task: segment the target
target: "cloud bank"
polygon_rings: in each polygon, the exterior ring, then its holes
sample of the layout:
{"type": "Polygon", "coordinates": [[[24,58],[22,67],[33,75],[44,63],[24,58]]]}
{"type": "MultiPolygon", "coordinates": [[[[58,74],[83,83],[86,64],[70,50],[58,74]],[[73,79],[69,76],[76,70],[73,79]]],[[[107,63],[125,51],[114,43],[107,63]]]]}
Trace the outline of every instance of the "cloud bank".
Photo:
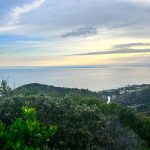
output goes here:
{"type": "MultiPolygon", "coordinates": [[[[74,64],[81,62],[84,56],[89,58],[87,64],[95,62],[93,56],[97,55],[96,59],[98,60],[99,55],[110,55],[107,57],[115,57],[111,55],[121,55],[121,57],[128,55],[128,57],[139,54],[142,59],[146,55],[150,55],[150,46],[149,42],[150,34],[150,19],[149,14],[150,8],[150,4],[149,0],[83,0],[62,0],[64,1],[56,0],[23,0],[19,1],[13,0],[1,0],[0,7],[0,18],[1,16],[0,25],[0,53],[4,55],[5,51],[9,55],[10,61],[13,57],[18,58],[16,63],[20,64],[22,56],[25,60],[29,60],[28,64],[41,64],[41,61],[45,62],[43,57],[47,60],[44,65],[58,64],[60,63],[56,56],[62,57],[62,64],[68,65],[73,57],[75,59],[74,64]],[[50,61],[47,57],[55,57],[55,63],[50,61]],[[29,57],[34,58],[38,57],[39,63],[36,59],[30,60],[29,57]],[[70,61],[66,61],[65,55],[67,57],[70,61]],[[32,62],[35,60],[36,60],[36,63],[32,62]],[[80,60],[76,58],[80,58],[80,60]]],[[[3,64],[8,63],[7,59],[3,57],[3,64]]],[[[102,62],[107,62],[107,58],[102,62]]],[[[10,65],[14,63],[11,62],[10,65]]],[[[2,65],[1,61],[0,65],[2,65]]]]}

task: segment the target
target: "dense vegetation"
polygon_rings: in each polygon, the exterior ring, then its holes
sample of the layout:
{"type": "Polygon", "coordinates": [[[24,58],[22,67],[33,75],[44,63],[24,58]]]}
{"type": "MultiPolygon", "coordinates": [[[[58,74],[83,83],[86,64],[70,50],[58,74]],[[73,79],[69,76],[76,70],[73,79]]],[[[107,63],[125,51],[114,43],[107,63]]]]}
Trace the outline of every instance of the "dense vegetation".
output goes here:
{"type": "Polygon", "coordinates": [[[139,112],[144,113],[142,114],[150,115],[150,87],[144,89],[143,90],[131,92],[132,93],[126,93],[118,97],[117,97],[115,101],[117,101],[117,102],[125,105],[130,106],[139,112]]]}
{"type": "Polygon", "coordinates": [[[3,149],[13,149],[18,150],[27,149],[34,149],[39,150],[41,146],[42,147],[46,149],[47,147],[48,149],[48,141],[50,140],[51,136],[55,134],[57,130],[57,127],[51,126],[47,126],[40,123],[36,118],[36,111],[34,108],[22,107],[22,111],[23,113],[22,118],[18,118],[14,120],[11,124],[7,125],[2,123],[0,123],[0,148],[3,149]]]}
{"type": "Polygon", "coordinates": [[[136,110],[136,111],[148,116],[150,115],[150,85],[148,84],[143,84],[141,85],[134,85],[120,88],[116,89],[107,90],[101,91],[98,92],[99,96],[103,97],[103,99],[107,101],[107,97],[110,96],[112,101],[127,106],[136,110]]]}
{"type": "Polygon", "coordinates": [[[25,150],[33,149],[68,150],[148,150],[150,146],[150,120],[149,116],[144,116],[135,112],[129,108],[113,103],[108,105],[103,101],[101,99],[97,93],[86,90],[70,89],[50,87],[45,85],[33,84],[27,85],[11,91],[6,82],[3,82],[0,89],[1,96],[0,99],[0,149],[25,150]]]}
{"type": "Polygon", "coordinates": [[[118,102],[119,100],[120,102],[128,105],[141,104],[150,104],[150,100],[149,102],[150,98],[150,87],[149,87],[145,89],[144,90],[132,92],[130,93],[126,93],[122,95],[118,98],[118,102]]]}

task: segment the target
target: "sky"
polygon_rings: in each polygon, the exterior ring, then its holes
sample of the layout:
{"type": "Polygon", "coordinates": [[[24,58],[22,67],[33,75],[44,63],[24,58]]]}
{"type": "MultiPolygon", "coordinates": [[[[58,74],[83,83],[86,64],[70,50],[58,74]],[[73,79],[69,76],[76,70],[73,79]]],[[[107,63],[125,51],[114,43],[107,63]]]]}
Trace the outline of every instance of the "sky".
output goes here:
{"type": "Polygon", "coordinates": [[[94,66],[115,66],[119,65],[126,66],[150,66],[150,16],[149,18],[150,10],[150,0],[62,0],[0,0],[0,67],[13,66],[94,66]]]}

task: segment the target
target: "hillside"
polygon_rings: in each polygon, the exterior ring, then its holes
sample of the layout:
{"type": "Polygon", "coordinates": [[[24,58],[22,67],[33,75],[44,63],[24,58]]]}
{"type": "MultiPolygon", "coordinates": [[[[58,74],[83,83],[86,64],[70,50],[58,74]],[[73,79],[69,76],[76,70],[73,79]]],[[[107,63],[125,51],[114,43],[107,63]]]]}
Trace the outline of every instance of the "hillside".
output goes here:
{"type": "Polygon", "coordinates": [[[147,115],[150,115],[150,85],[148,84],[145,84],[141,85],[137,85],[129,86],[121,88],[110,90],[99,92],[98,92],[101,97],[102,97],[106,100],[107,100],[107,96],[110,96],[113,102],[125,105],[135,109],[139,112],[141,112],[147,115]]]}
{"type": "Polygon", "coordinates": [[[124,104],[131,107],[136,109],[136,110],[145,114],[150,115],[150,87],[147,88],[140,91],[135,91],[130,93],[126,93],[122,95],[115,99],[115,101],[119,103],[124,104]]]}
{"type": "Polygon", "coordinates": [[[32,84],[28,84],[15,89],[11,92],[14,94],[30,95],[38,95],[45,94],[51,96],[49,95],[54,96],[64,96],[70,93],[75,93],[80,94],[86,96],[92,96],[101,97],[95,92],[90,91],[87,89],[81,89],[73,88],[57,87],[45,85],[34,83],[32,84]]]}
{"type": "Polygon", "coordinates": [[[101,99],[99,94],[88,90],[73,89],[56,87],[38,84],[31,84],[23,86],[11,91],[6,82],[3,82],[0,88],[1,95],[0,98],[0,149],[9,150],[9,149],[16,150],[25,149],[30,150],[37,149],[35,150],[45,149],[50,150],[54,149],[61,150],[101,150],[148,150],[150,146],[149,140],[150,138],[150,118],[137,113],[128,107],[113,103],[107,105],[105,101],[101,99]]]}
{"type": "Polygon", "coordinates": [[[123,104],[129,105],[130,106],[138,104],[150,104],[150,87],[146,87],[148,88],[144,88],[139,90],[133,90],[132,88],[132,91],[127,91],[122,94],[121,94],[117,96],[116,95],[115,101],[119,102],[123,104]]]}

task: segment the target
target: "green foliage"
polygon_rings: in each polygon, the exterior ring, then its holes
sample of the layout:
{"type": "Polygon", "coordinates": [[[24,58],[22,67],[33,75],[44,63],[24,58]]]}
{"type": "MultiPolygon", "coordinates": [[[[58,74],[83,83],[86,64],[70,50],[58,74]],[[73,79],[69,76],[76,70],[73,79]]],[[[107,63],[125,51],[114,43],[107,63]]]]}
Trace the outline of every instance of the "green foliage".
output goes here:
{"type": "Polygon", "coordinates": [[[10,93],[11,89],[8,84],[6,80],[2,80],[0,87],[0,95],[3,96],[8,96],[10,93]]]}
{"type": "Polygon", "coordinates": [[[141,142],[144,142],[145,145],[149,145],[150,148],[150,117],[148,116],[144,116],[141,114],[137,113],[133,110],[127,107],[112,103],[112,104],[105,106],[103,112],[108,115],[112,114],[119,117],[120,122],[126,127],[130,128],[131,129],[140,136],[142,140],[141,142]]]}
{"type": "Polygon", "coordinates": [[[121,122],[125,125],[130,127],[131,128],[150,146],[150,118],[146,116],[142,116],[142,115],[134,113],[133,111],[127,108],[124,108],[121,113],[120,116],[121,122]]]}
{"type": "Polygon", "coordinates": [[[0,149],[27,149],[32,149],[73,150],[144,150],[148,150],[147,144],[149,144],[150,134],[149,118],[137,113],[126,107],[113,103],[108,105],[98,96],[92,92],[88,92],[88,90],[73,90],[49,87],[50,86],[34,85],[28,85],[18,90],[12,91],[9,96],[0,97],[0,149]]]}
{"type": "Polygon", "coordinates": [[[126,93],[117,98],[117,101],[120,101],[118,102],[123,103],[127,105],[133,105],[146,104],[150,104],[150,87],[148,88],[146,88],[140,91],[130,92],[132,93],[126,93]]]}
{"type": "Polygon", "coordinates": [[[15,150],[26,150],[34,149],[38,150],[42,148],[47,146],[48,142],[53,135],[57,132],[57,127],[53,126],[45,126],[40,123],[36,118],[36,110],[33,108],[24,107],[22,108],[23,112],[23,117],[27,118],[25,119],[21,118],[17,118],[14,122],[7,127],[2,123],[0,123],[0,145],[1,149],[8,150],[10,149],[15,150]]]}

